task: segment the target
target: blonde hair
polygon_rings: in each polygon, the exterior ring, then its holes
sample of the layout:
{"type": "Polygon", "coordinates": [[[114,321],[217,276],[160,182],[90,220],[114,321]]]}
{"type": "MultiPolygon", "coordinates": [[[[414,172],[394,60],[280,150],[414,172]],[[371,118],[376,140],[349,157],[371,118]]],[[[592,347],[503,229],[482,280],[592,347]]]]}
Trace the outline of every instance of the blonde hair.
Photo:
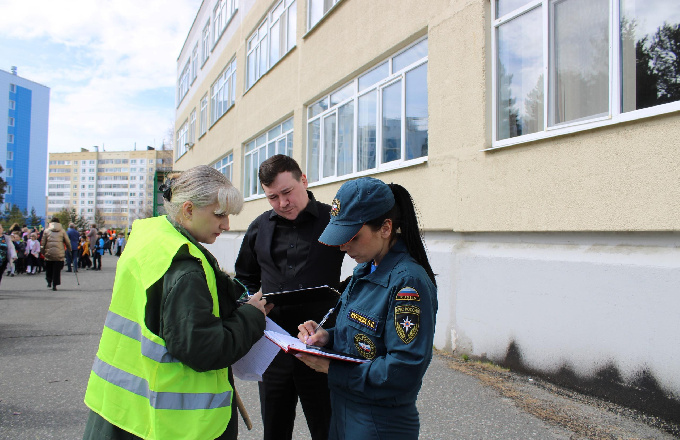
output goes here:
{"type": "Polygon", "coordinates": [[[169,217],[177,219],[182,206],[186,201],[190,201],[198,207],[208,206],[217,202],[220,206],[214,213],[219,214],[229,214],[234,215],[240,213],[243,205],[243,198],[239,190],[220,172],[214,168],[206,165],[200,165],[183,172],[170,174],[161,189],[166,188],[164,194],[164,206],[169,217]]]}

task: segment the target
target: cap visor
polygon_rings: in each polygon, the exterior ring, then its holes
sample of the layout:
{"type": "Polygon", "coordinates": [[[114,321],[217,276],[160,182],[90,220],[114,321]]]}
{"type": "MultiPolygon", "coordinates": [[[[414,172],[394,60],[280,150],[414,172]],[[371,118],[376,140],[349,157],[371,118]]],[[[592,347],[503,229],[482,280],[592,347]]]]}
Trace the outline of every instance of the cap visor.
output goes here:
{"type": "Polygon", "coordinates": [[[357,234],[363,225],[364,224],[352,225],[342,225],[331,223],[329,223],[317,241],[329,246],[340,246],[347,243],[353,239],[357,234]]]}

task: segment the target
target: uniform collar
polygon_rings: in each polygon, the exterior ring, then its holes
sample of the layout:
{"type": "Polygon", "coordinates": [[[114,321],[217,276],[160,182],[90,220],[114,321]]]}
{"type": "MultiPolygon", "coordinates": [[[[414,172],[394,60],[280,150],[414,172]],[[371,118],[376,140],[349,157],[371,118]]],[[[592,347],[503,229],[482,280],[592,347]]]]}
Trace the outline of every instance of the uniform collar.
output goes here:
{"type": "Polygon", "coordinates": [[[363,263],[356,267],[356,272],[362,279],[385,287],[389,286],[390,279],[394,266],[409,253],[406,246],[402,240],[399,237],[396,242],[389,251],[383,258],[381,262],[377,267],[375,271],[371,273],[370,268],[371,262],[363,263]]]}
{"type": "Polygon", "coordinates": [[[316,199],[311,191],[307,190],[309,201],[303,211],[302,210],[295,220],[289,220],[282,217],[277,214],[275,210],[272,209],[270,212],[269,219],[272,220],[279,219],[283,219],[289,221],[294,222],[300,219],[307,214],[311,215],[316,218],[319,218],[318,208],[316,203],[316,199]]]}

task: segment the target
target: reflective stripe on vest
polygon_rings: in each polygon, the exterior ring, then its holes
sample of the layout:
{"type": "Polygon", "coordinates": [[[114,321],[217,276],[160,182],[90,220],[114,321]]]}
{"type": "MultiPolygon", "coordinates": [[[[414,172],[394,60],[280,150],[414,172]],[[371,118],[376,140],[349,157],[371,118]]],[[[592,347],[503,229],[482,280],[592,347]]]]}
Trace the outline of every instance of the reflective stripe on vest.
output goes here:
{"type": "Polygon", "coordinates": [[[172,362],[180,362],[167,352],[166,347],[142,336],[141,326],[137,323],[121,316],[111,311],[108,311],[105,323],[105,327],[141,342],[141,351],[144,356],[161,363],[172,362]]]}

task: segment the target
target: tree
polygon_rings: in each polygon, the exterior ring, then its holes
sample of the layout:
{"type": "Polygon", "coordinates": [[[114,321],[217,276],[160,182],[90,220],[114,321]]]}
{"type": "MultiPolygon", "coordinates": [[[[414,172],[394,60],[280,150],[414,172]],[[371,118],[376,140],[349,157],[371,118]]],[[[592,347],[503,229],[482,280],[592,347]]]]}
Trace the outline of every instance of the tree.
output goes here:
{"type": "Polygon", "coordinates": [[[16,204],[13,204],[6,218],[4,227],[7,232],[11,226],[16,223],[20,226],[26,225],[26,216],[16,204]]]}
{"type": "Polygon", "coordinates": [[[656,76],[659,104],[672,102],[680,100],[680,23],[676,24],[672,24],[664,23],[663,26],[659,27],[650,42],[649,49],[650,57],[652,61],[650,68],[656,76]]]}
{"type": "Polygon", "coordinates": [[[37,226],[42,224],[43,222],[43,218],[37,215],[34,207],[32,207],[31,210],[30,214],[26,220],[26,224],[30,227],[37,227],[37,226]]]}
{"type": "Polygon", "coordinates": [[[99,209],[95,209],[94,219],[94,223],[96,224],[98,229],[103,229],[105,225],[105,221],[101,212],[99,209]]]}
{"type": "MultiPolygon", "coordinates": [[[[7,183],[0,177],[0,203],[3,203],[4,201],[4,197],[7,183]]],[[[0,167],[0,172],[1,174],[4,170],[1,165],[0,167]]]]}

